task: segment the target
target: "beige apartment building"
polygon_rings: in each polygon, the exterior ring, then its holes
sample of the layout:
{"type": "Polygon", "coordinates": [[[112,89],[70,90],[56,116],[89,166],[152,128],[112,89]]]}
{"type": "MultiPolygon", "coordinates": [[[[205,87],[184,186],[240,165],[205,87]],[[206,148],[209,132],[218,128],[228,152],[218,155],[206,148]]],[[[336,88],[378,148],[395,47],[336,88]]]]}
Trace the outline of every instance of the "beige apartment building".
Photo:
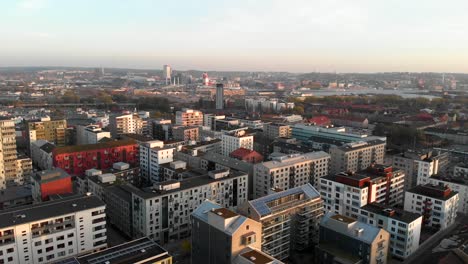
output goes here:
{"type": "Polygon", "coordinates": [[[46,140],[58,146],[66,146],[66,138],[67,120],[47,120],[45,121],[34,121],[28,123],[28,129],[29,143],[31,143],[41,139],[46,140]]]}
{"type": "Polygon", "coordinates": [[[175,124],[177,125],[188,126],[203,126],[203,114],[201,111],[190,109],[184,108],[180,111],[176,111],[176,120],[175,124]]]}
{"type": "Polygon", "coordinates": [[[362,142],[358,142],[348,143],[342,146],[330,148],[331,162],[331,174],[336,174],[342,172],[354,172],[366,169],[374,163],[380,164],[384,164],[384,159],[386,142],[379,140],[371,140],[373,141],[362,142]]]}

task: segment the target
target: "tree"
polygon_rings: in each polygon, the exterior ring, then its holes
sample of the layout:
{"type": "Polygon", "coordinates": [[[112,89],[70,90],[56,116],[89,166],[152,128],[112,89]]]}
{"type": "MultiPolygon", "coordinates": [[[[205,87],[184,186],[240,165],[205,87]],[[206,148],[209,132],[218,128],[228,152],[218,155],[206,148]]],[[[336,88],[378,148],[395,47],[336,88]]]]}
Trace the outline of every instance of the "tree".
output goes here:
{"type": "Polygon", "coordinates": [[[300,106],[295,106],[293,110],[294,113],[299,115],[303,115],[304,113],[304,107],[300,106]]]}

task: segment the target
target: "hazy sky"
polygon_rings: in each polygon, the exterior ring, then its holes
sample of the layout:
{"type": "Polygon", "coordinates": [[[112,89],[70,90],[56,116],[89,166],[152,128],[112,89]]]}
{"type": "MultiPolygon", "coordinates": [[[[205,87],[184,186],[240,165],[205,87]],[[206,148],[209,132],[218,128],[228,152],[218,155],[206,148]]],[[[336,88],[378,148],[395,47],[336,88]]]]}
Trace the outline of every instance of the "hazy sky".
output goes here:
{"type": "Polygon", "coordinates": [[[403,71],[425,71],[468,72],[468,0],[462,0],[229,0],[73,0],[0,0],[0,66],[90,66],[148,68],[161,68],[163,64],[171,64],[175,69],[287,71],[296,72],[327,71],[350,72],[403,71]]]}

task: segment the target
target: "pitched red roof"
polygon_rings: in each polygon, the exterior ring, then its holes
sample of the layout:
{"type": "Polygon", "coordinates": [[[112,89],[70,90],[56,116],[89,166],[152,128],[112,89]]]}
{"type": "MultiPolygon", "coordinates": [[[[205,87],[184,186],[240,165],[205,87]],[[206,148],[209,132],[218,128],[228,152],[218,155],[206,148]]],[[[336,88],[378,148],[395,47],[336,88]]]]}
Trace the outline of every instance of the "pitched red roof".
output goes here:
{"type": "Polygon", "coordinates": [[[244,148],[239,148],[230,153],[230,156],[242,158],[252,154],[255,153],[260,155],[259,153],[253,150],[248,149],[244,148]]]}
{"type": "Polygon", "coordinates": [[[316,116],[309,119],[308,120],[309,123],[313,123],[320,126],[321,125],[327,125],[331,124],[331,123],[330,119],[326,116],[316,116]]]}

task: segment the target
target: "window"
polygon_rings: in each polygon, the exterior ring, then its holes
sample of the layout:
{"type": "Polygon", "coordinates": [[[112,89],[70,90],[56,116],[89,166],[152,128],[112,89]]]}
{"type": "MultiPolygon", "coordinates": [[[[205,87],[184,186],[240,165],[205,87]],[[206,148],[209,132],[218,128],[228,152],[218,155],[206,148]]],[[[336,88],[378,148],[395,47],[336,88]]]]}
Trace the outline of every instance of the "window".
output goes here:
{"type": "Polygon", "coordinates": [[[37,243],[36,241],[34,245],[36,246],[40,246],[41,245],[41,241],[37,241],[37,243]]]}

